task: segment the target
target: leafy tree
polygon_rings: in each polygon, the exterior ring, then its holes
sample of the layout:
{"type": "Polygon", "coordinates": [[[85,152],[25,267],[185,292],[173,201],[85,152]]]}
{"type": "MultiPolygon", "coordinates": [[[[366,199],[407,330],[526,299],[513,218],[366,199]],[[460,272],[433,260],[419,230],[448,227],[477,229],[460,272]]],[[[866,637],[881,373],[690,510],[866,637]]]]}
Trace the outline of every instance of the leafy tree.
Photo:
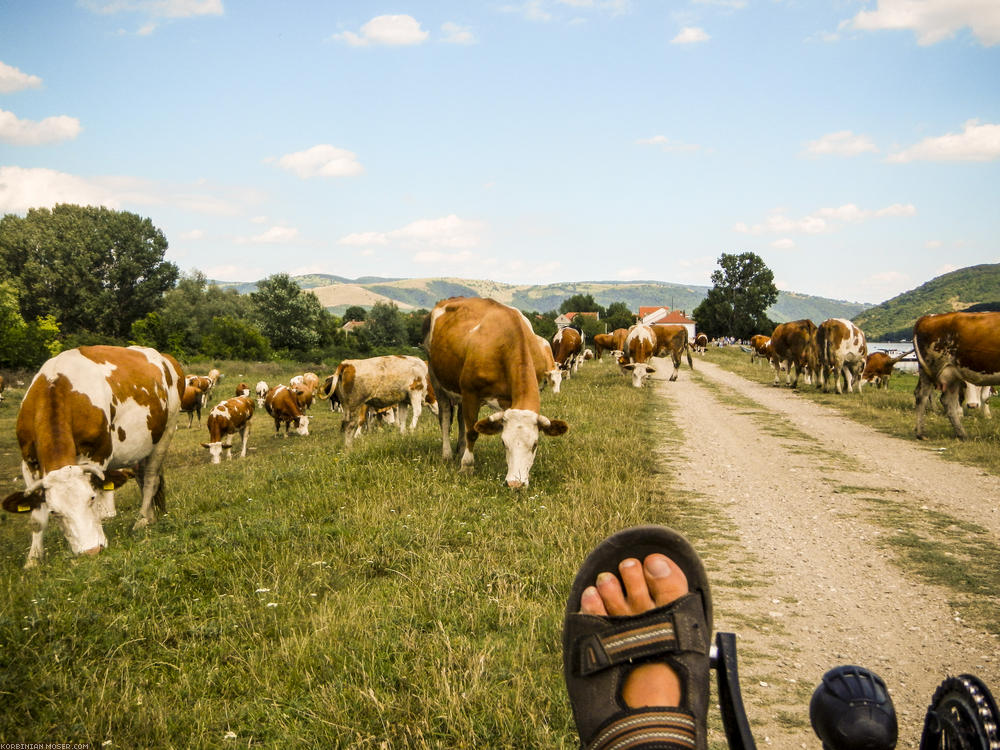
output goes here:
{"type": "Polygon", "coordinates": [[[522,311],[525,316],[530,322],[535,333],[549,340],[554,336],[557,329],[555,319],[558,315],[557,311],[552,311],[542,314],[535,312],[522,311]]]}
{"type": "Polygon", "coordinates": [[[620,328],[628,328],[635,323],[635,315],[625,302],[612,302],[607,308],[604,316],[603,321],[609,333],[620,328]]]}
{"type": "Polygon", "coordinates": [[[223,316],[214,318],[210,329],[204,338],[202,353],[216,359],[265,360],[270,357],[270,348],[264,335],[255,327],[245,321],[223,316]]]}
{"type": "Polygon", "coordinates": [[[26,322],[21,315],[19,301],[20,292],[11,281],[0,281],[0,366],[12,368],[37,368],[47,359],[61,350],[59,339],[60,331],[57,323],[52,316],[44,316],[30,323],[26,322]]]}
{"type": "Polygon", "coordinates": [[[261,331],[275,349],[302,352],[316,347],[321,341],[320,329],[328,313],[314,294],[305,292],[286,274],[276,274],[259,282],[257,290],[250,294],[256,320],[261,331]]]}
{"type": "Polygon", "coordinates": [[[362,307],[354,304],[346,309],[342,317],[343,322],[346,323],[352,321],[362,321],[366,320],[367,314],[366,310],[362,307]]]}
{"type": "Polygon", "coordinates": [[[0,219],[0,261],[12,276],[18,278],[24,293],[21,298],[21,311],[25,320],[54,315],[68,334],[87,331],[118,338],[126,336],[135,322],[157,307],[164,292],[173,287],[178,275],[177,266],[163,259],[168,244],[163,234],[150,220],[132,213],[100,207],[59,204],[52,208],[30,209],[24,218],[9,214],[0,219]]]}
{"type": "Polygon", "coordinates": [[[755,253],[745,252],[738,254],[722,254],[718,261],[720,269],[714,271],[711,278],[713,285],[706,297],[692,313],[700,331],[712,337],[729,335],[743,340],[757,333],[770,333],[774,326],[764,312],[777,300],[778,291],[773,282],[773,273],[755,253]]]}
{"type": "MultiPolygon", "coordinates": [[[[240,294],[234,289],[224,290],[213,284],[209,284],[207,277],[199,270],[180,278],[175,288],[166,293],[158,315],[162,333],[159,338],[164,351],[183,357],[205,353],[203,349],[203,338],[210,329],[214,320],[219,317],[249,321],[254,312],[249,297],[240,294]]],[[[133,326],[133,336],[137,337],[135,326],[133,326]]]]}
{"type": "Polygon", "coordinates": [[[424,322],[430,312],[425,309],[420,309],[404,315],[404,321],[407,332],[407,343],[411,346],[417,347],[421,345],[424,337],[423,328],[424,322]]]}
{"type": "Polygon", "coordinates": [[[368,341],[372,347],[386,347],[407,345],[409,338],[409,332],[403,317],[394,303],[386,303],[378,302],[369,311],[365,326],[359,330],[359,336],[368,341]]]}
{"type": "Polygon", "coordinates": [[[560,304],[559,313],[574,312],[598,312],[603,316],[604,312],[604,308],[599,305],[590,294],[577,294],[569,297],[560,304]]]}

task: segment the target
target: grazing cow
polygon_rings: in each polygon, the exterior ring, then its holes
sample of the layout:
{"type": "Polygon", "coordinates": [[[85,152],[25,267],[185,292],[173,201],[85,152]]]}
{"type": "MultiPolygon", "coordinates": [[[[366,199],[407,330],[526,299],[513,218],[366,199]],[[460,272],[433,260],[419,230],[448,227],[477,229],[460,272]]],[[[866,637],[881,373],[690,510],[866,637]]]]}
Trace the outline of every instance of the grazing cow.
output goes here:
{"type": "Polygon", "coordinates": [[[264,381],[259,381],[255,387],[256,398],[258,408],[263,408],[265,404],[265,399],[269,389],[268,384],[264,381]]]}
{"type": "Polygon", "coordinates": [[[816,334],[819,367],[816,385],[825,391],[829,390],[829,380],[833,379],[838,394],[843,394],[841,375],[846,383],[848,393],[852,393],[854,380],[859,379],[866,363],[867,345],[865,334],[851,321],[844,319],[827,319],[818,328],[816,334]]]}
{"type": "Polygon", "coordinates": [[[429,381],[427,363],[415,356],[392,355],[363,359],[343,360],[330,380],[329,390],[320,394],[320,398],[336,398],[345,412],[341,427],[345,438],[345,447],[350,448],[354,439],[360,431],[360,426],[368,409],[377,410],[389,407],[398,407],[400,413],[398,421],[400,433],[404,433],[407,428],[407,409],[413,410],[409,428],[415,428],[427,394],[429,381]]]}
{"type": "Polygon", "coordinates": [[[557,366],[564,372],[564,376],[569,379],[572,373],[577,373],[582,356],[584,337],[580,331],[571,327],[559,328],[553,338],[551,347],[554,360],[557,366]]]}
{"type": "Polygon", "coordinates": [[[655,373],[655,369],[649,365],[649,360],[653,356],[657,346],[657,337],[651,326],[640,324],[632,327],[624,342],[624,352],[619,361],[622,371],[631,371],[632,385],[637,388],[641,388],[645,380],[650,374],[655,373]]]}
{"type": "Polygon", "coordinates": [[[16,432],[22,455],[22,472],[26,488],[3,499],[3,509],[18,513],[31,512],[32,536],[26,567],[35,566],[44,556],[43,537],[50,513],[58,517],[72,552],[95,554],[108,545],[100,520],[115,515],[114,489],[126,481],[133,468],[142,493],[141,513],[133,528],[140,529],[156,520],[156,510],[165,510],[165,487],[162,470],[164,458],[175,429],[184,383],[183,369],[172,357],[144,347],[86,346],[62,352],[44,363],[26,392],[17,417],[16,432]]]}
{"type": "Polygon", "coordinates": [[[237,386],[235,390],[235,396],[244,396],[249,395],[250,391],[250,385],[244,382],[240,382],[237,386]]]}
{"type": "Polygon", "coordinates": [[[295,394],[301,410],[311,409],[315,393],[319,385],[319,378],[314,372],[308,372],[301,375],[294,376],[290,381],[289,386],[295,394]]]}
{"type": "Polygon", "coordinates": [[[694,344],[694,348],[695,352],[704,353],[706,352],[708,344],[708,338],[706,334],[700,332],[695,338],[694,344]]]}
{"type": "Polygon", "coordinates": [[[962,414],[959,396],[966,382],[979,386],[1000,384],[1000,312],[981,312],[977,313],[955,312],[921,317],[914,326],[914,345],[919,365],[919,379],[915,390],[916,404],[916,434],[919,439],[924,439],[924,416],[929,399],[935,389],[942,391],[941,399],[957,438],[964,440],[967,436],[961,422],[962,414]]]}
{"type": "Polygon", "coordinates": [[[869,382],[874,384],[876,388],[883,387],[887,388],[893,369],[896,364],[914,351],[912,350],[894,357],[883,351],[876,351],[869,354],[866,359],[865,366],[858,383],[859,392],[864,384],[869,382]]]}
{"type": "Polygon", "coordinates": [[[0,375],[0,403],[1,405],[4,399],[5,381],[2,375],[0,375]]]}
{"type": "Polygon", "coordinates": [[[209,450],[212,464],[220,463],[221,455],[224,450],[228,459],[232,459],[232,443],[234,435],[238,433],[242,441],[241,458],[246,456],[251,421],[255,408],[255,400],[249,396],[248,387],[245,393],[229,399],[218,404],[211,410],[207,419],[207,425],[209,432],[209,441],[201,445],[209,450]]]}
{"type": "Polygon", "coordinates": [[[615,349],[614,342],[614,334],[606,333],[601,334],[596,334],[593,339],[595,355],[596,359],[600,361],[605,351],[611,352],[615,349]]]}
{"type": "Polygon", "coordinates": [[[505,481],[510,488],[526,487],[537,450],[540,431],[549,436],[563,435],[569,427],[563,420],[552,420],[540,414],[540,399],[534,354],[538,346],[529,323],[519,311],[490,299],[455,297],[438,302],[425,322],[424,348],[429,352],[430,377],[439,401],[439,418],[442,436],[442,456],[449,460],[453,455],[449,438],[454,406],[459,405],[458,451],[463,472],[474,469],[474,445],[479,435],[500,434],[506,453],[507,470],[505,481]],[[477,419],[484,402],[495,402],[501,409],[486,418],[477,419]]]}
{"type": "Polygon", "coordinates": [[[751,363],[755,362],[759,357],[766,361],[770,361],[769,353],[767,348],[770,343],[770,337],[762,334],[758,334],[751,337],[750,341],[751,351],[751,363]]]}
{"type": "Polygon", "coordinates": [[[778,325],[772,334],[771,341],[774,353],[771,363],[775,370],[774,386],[780,385],[780,369],[783,364],[786,369],[786,384],[796,387],[800,376],[805,374],[807,384],[810,378],[818,369],[818,360],[816,344],[816,336],[817,326],[808,318],[778,325]],[[792,377],[792,368],[796,369],[794,379],[792,377]]]}
{"type": "Polygon", "coordinates": [[[200,424],[201,420],[200,414],[205,402],[205,393],[194,385],[186,384],[181,397],[179,411],[182,413],[187,413],[189,417],[189,422],[187,426],[190,430],[196,413],[200,424]]]}
{"type": "Polygon", "coordinates": [[[670,356],[675,367],[669,379],[672,382],[677,380],[682,354],[686,354],[687,361],[690,368],[693,369],[693,363],[688,342],[688,332],[684,326],[676,325],[652,325],[650,327],[656,337],[656,342],[653,352],[653,356],[661,357],[670,356]]]}
{"type": "Polygon", "coordinates": [[[291,427],[294,427],[296,434],[303,436],[308,436],[308,429],[309,417],[302,413],[295,395],[289,387],[282,383],[268,390],[265,399],[265,408],[267,412],[274,420],[276,435],[280,435],[280,428],[283,423],[286,429],[283,437],[287,437],[291,427]]]}
{"type": "Polygon", "coordinates": [[[544,389],[546,383],[551,383],[553,393],[560,393],[563,372],[556,364],[549,341],[545,337],[535,334],[535,339],[537,343],[537,352],[532,352],[535,360],[535,367],[540,389],[544,389]]]}

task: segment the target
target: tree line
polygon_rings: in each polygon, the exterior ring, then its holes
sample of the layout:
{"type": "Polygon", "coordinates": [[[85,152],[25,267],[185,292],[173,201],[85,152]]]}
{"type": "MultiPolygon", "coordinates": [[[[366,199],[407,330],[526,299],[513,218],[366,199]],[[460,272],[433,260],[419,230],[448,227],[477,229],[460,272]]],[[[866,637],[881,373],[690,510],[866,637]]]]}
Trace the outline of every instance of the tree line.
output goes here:
{"type": "MultiPolygon", "coordinates": [[[[402,350],[421,345],[426,310],[401,312],[394,303],[379,303],[368,309],[354,305],[338,316],[325,309],[316,296],[301,289],[287,274],[276,274],[258,282],[256,290],[246,295],[214,285],[199,270],[183,276],[176,265],[164,259],[168,243],[163,233],[147,217],[102,207],[59,204],[54,207],[30,209],[24,217],[8,213],[0,219],[0,368],[33,369],[59,351],[81,345],[99,343],[147,345],[181,359],[246,360],[289,359],[314,362],[402,350]],[[353,319],[365,323],[348,334],[342,324],[353,319]]],[[[764,324],[762,311],[774,301],[767,294],[768,283],[776,296],[769,270],[751,252],[736,256],[721,256],[717,296],[714,288],[693,315],[701,328],[735,331],[764,324]],[[743,321],[753,300],[764,305],[750,323],[743,321]],[[731,288],[742,285],[750,288],[748,294],[731,288]]],[[[633,325],[636,317],[625,302],[614,302],[604,308],[590,295],[572,295],[552,312],[523,311],[537,333],[549,339],[555,334],[558,314],[569,312],[597,312],[601,320],[579,315],[573,320],[587,336],[633,325]]]]}

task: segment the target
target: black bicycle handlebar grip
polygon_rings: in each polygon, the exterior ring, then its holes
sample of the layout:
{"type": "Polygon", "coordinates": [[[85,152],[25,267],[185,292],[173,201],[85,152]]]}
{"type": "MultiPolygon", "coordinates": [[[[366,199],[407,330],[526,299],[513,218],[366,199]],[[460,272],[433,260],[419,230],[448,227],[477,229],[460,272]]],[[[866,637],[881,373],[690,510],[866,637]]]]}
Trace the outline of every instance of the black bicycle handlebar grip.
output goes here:
{"type": "Polygon", "coordinates": [[[896,745],[898,734],[896,714],[884,681],[870,670],[856,666],[839,666],[828,671],[814,692],[810,704],[810,718],[814,731],[821,741],[825,750],[892,750],[896,745]]]}

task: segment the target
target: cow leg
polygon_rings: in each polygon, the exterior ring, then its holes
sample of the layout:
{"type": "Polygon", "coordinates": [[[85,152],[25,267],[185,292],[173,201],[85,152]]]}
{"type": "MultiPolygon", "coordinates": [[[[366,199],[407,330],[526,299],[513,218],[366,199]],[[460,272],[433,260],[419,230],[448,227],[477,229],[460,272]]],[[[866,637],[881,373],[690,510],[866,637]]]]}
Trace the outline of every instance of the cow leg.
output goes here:
{"type": "Polygon", "coordinates": [[[248,422],[240,429],[240,434],[242,442],[242,447],[240,456],[244,458],[246,457],[249,436],[250,430],[250,423],[248,422]]]}
{"type": "Polygon", "coordinates": [[[919,375],[918,382],[914,392],[915,400],[915,405],[916,425],[915,429],[917,438],[922,440],[926,438],[924,432],[924,425],[927,406],[934,391],[933,383],[921,368],[919,375]]]}
{"type": "Polygon", "coordinates": [[[362,424],[367,420],[368,414],[368,408],[366,404],[362,404],[356,409],[350,409],[344,405],[344,416],[342,420],[341,429],[344,435],[344,446],[347,451],[351,448],[354,440],[360,433],[362,424]]]}
{"type": "Polygon", "coordinates": [[[436,387],[436,392],[438,395],[438,418],[442,439],[442,458],[447,461],[451,459],[453,455],[450,443],[450,432],[453,416],[454,404],[451,398],[440,389],[436,387]]]}
{"type": "Polygon", "coordinates": [[[47,526],[50,509],[46,503],[42,503],[39,507],[31,511],[30,516],[30,524],[32,533],[32,537],[26,562],[24,567],[27,569],[35,567],[44,560],[44,552],[43,539],[45,530],[47,526]]]}
{"type": "Polygon", "coordinates": [[[671,382],[677,381],[679,368],[681,364],[680,354],[676,351],[671,353],[672,362],[673,366],[673,370],[669,380],[671,382]]]}
{"type": "Polygon", "coordinates": [[[398,404],[398,413],[397,417],[398,427],[400,434],[405,434],[406,430],[410,404],[405,400],[398,404]]]}
{"type": "Polygon", "coordinates": [[[946,386],[941,398],[942,405],[944,406],[948,417],[952,425],[957,437],[961,440],[967,440],[967,435],[962,424],[962,417],[963,413],[961,404],[959,398],[963,384],[961,380],[951,382],[946,386]]]}
{"type": "Polygon", "coordinates": [[[474,447],[478,434],[474,427],[480,408],[478,396],[463,394],[462,402],[460,427],[464,433],[460,438],[459,452],[461,456],[460,461],[460,470],[464,473],[471,473],[474,469],[474,447]]]}
{"type": "Polygon", "coordinates": [[[233,435],[227,435],[222,441],[222,448],[225,454],[227,460],[232,460],[232,443],[233,435]]]}

